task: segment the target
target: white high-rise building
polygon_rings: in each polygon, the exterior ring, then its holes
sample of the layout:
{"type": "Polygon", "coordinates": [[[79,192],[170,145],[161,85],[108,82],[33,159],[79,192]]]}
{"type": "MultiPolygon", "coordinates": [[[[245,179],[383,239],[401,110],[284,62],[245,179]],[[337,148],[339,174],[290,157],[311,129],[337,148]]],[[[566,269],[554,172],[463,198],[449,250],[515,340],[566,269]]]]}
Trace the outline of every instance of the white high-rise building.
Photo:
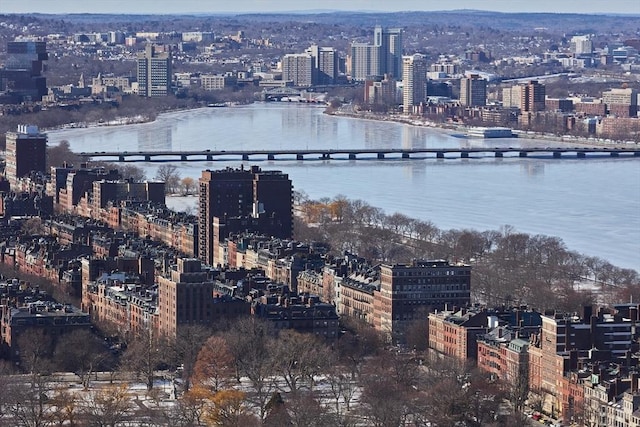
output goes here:
{"type": "Polygon", "coordinates": [[[585,54],[589,55],[593,53],[593,42],[590,35],[582,35],[578,36],[572,36],[570,43],[571,50],[575,55],[585,54]]]}
{"type": "Polygon", "coordinates": [[[365,81],[370,76],[380,76],[380,70],[378,66],[378,57],[379,49],[372,45],[365,43],[353,43],[351,47],[351,79],[357,81],[365,81]]]}
{"type": "Polygon", "coordinates": [[[412,114],[414,105],[418,105],[426,100],[427,92],[427,75],[428,67],[424,56],[418,54],[410,56],[404,56],[402,65],[403,73],[402,77],[403,81],[403,110],[405,114],[412,114]]]}

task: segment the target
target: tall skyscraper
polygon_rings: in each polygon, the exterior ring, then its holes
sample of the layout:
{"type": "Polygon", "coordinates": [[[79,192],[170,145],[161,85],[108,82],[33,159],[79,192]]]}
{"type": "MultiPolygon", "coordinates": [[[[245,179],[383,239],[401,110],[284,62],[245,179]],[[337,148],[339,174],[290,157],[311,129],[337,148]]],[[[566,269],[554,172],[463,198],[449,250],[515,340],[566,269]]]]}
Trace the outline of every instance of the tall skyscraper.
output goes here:
{"type": "Polygon", "coordinates": [[[46,157],[47,135],[39,132],[38,127],[33,125],[19,125],[16,132],[6,132],[6,158],[5,175],[11,186],[14,186],[20,178],[28,176],[32,172],[46,173],[46,157]]]}
{"type": "Polygon", "coordinates": [[[405,114],[411,114],[414,106],[426,100],[427,93],[426,89],[427,85],[427,73],[428,67],[425,59],[422,55],[416,54],[415,55],[403,57],[403,96],[403,110],[405,114]]]}
{"type": "Polygon", "coordinates": [[[0,91],[8,94],[11,102],[36,101],[41,100],[43,95],[47,94],[46,78],[42,76],[43,62],[48,59],[48,54],[46,50],[46,43],[43,41],[15,41],[7,43],[7,59],[5,65],[0,71],[0,91]]]}
{"type": "Polygon", "coordinates": [[[376,26],[374,30],[374,46],[379,47],[380,51],[379,63],[380,65],[380,75],[389,74],[396,78],[402,76],[403,30],[398,28],[390,29],[384,29],[380,26],[376,26]]]}
{"type": "Polygon", "coordinates": [[[312,81],[313,71],[313,57],[307,53],[301,54],[288,54],[283,56],[282,63],[282,79],[285,81],[293,81],[294,86],[303,86],[308,87],[315,83],[312,81]]]}
{"type": "Polygon", "coordinates": [[[464,106],[482,106],[486,105],[486,97],[487,81],[481,78],[478,74],[473,74],[468,77],[461,79],[460,94],[460,104],[464,106]]]}
{"type": "Polygon", "coordinates": [[[148,97],[165,96],[169,94],[171,89],[172,69],[172,56],[170,46],[164,46],[148,44],[144,52],[138,54],[137,65],[138,95],[148,97]]]}
{"type": "Polygon", "coordinates": [[[214,250],[216,241],[225,237],[220,231],[220,223],[233,222],[235,227],[242,226],[249,231],[269,234],[281,238],[291,238],[293,231],[293,186],[288,176],[279,171],[263,171],[256,165],[249,170],[242,169],[204,170],[199,181],[200,188],[199,203],[199,258],[212,266],[219,261],[214,250]]]}
{"type": "Polygon", "coordinates": [[[352,43],[351,50],[351,75],[353,80],[359,81],[363,81],[372,76],[381,76],[388,74],[394,78],[398,78],[402,76],[402,65],[403,33],[403,29],[385,29],[380,26],[376,26],[374,30],[374,44],[360,43],[352,43]]]}

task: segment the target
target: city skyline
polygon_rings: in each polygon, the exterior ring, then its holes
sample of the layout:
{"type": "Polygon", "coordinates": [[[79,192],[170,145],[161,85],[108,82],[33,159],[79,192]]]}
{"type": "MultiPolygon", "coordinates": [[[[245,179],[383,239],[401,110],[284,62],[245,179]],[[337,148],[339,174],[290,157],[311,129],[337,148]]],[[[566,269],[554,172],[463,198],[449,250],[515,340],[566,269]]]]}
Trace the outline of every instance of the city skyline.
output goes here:
{"type": "Polygon", "coordinates": [[[414,11],[433,11],[471,9],[512,13],[521,12],[544,13],[573,13],[640,14],[640,7],[636,0],[612,0],[608,2],[586,2],[575,0],[568,0],[561,3],[549,0],[533,2],[518,0],[494,0],[490,1],[470,0],[461,0],[448,7],[439,2],[426,2],[422,0],[397,0],[393,2],[382,0],[326,0],[321,4],[314,3],[311,8],[307,2],[303,8],[298,0],[238,0],[229,5],[213,4],[196,0],[184,0],[178,3],[172,2],[163,2],[162,7],[158,7],[158,1],[140,0],[136,2],[130,2],[126,0],[113,0],[105,2],[91,3],[78,0],[61,0],[53,3],[47,0],[32,0],[24,1],[10,0],[2,3],[0,13],[88,13],[177,14],[200,13],[245,13],[342,11],[385,12],[414,11]]]}

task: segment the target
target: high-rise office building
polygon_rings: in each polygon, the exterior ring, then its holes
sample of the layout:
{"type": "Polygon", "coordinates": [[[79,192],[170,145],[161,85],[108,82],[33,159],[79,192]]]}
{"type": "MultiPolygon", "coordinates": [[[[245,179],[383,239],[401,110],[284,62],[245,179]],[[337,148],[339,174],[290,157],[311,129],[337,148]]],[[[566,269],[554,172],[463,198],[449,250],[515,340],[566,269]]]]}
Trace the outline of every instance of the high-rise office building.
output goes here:
{"type": "Polygon", "coordinates": [[[531,80],[531,81],[511,87],[502,89],[503,107],[514,107],[519,108],[521,112],[532,112],[545,110],[545,94],[546,96],[545,86],[539,83],[535,80],[531,80]]]}
{"type": "Polygon", "coordinates": [[[46,43],[42,41],[15,41],[7,43],[7,59],[4,67],[0,69],[0,92],[6,92],[9,102],[37,101],[41,100],[43,96],[47,94],[46,78],[42,76],[43,62],[48,59],[48,54],[46,50],[46,43]]]}
{"type": "Polygon", "coordinates": [[[402,76],[403,30],[398,28],[389,29],[385,29],[380,26],[376,26],[374,30],[374,46],[380,47],[380,74],[389,74],[396,78],[402,76]]]}
{"type": "Polygon", "coordinates": [[[411,114],[413,111],[413,106],[417,105],[426,100],[427,93],[426,89],[427,85],[427,71],[428,69],[426,61],[422,55],[416,54],[415,55],[403,57],[403,96],[403,110],[405,114],[411,114]]]}
{"type": "Polygon", "coordinates": [[[165,96],[169,94],[171,89],[172,69],[172,56],[170,46],[165,46],[148,44],[144,52],[138,54],[137,65],[138,95],[148,97],[165,96]]]}
{"type": "Polygon", "coordinates": [[[386,74],[398,79],[402,74],[403,29],[385,29],[380,26],[376,26],[374,30],[374,44],[360,43],[352,43],[351,48],[351,76],[353,80],[360,81],[364,81],[371,76],[382,76],[386,74]]]}
{"type": "Polygon", "coordinates": [[[5,175],[11,186],[14,186],[20,178],[28,176],[32,172],[46,173],[46,159],[47,135],[39,132],[38,127],[33,125],[19,125],[16,132],[6,132],[6,158],[5,175]]]}
{"type": "Polygon", "coordinates": [[[312,79],[313,73],[313,57],[307,53],[301,54],[288,54],[283,56],[282,63],[282,80],[287,81],[293,81],[294,86],[302,86],[306,87],[310,86],[314,83],[312,79]]]}
{"type": "Polygon", "coordinates": [[[312,80],[314,85],[328,85],[335,84],[338,76],[339,65],[338,64],[338,56],[335,48],[329,47],[320,47],[316,45],[313,45],[305,51],[312,56],[313,63],[312,80]]]}
{"type": "Polygon", "coordinates": [[[544,85],[535,80],[532,80],[524,85],[523,90],[524,94],[521,103],[521,111],[527,111],[532,112],[545,110],[545,103],[546,91],[544,85]]]}
{"type": "Polygon", "coordinates": [[[223,224],[233,223],[235,228],[245,226],[248,230],[267,234],[280,238],[291,238],[293,231],[293,205],[292,201],[293,189],[289,176],[279,171],[262,171],[259,167],[255,166],[250,169],[228,169],[212,171],[208,170],[203,171],[199,183],[200,187],[199,202],[199,256],[202,261],[214,266],[219,260],[214,249],[215,242],[225,238],[223,224]]]}
{"type": "Polygon", "coordinates": [[[482,106],[486,105],[487,80],[482,79],[478,74],[473,74],[469,76],[461,79],[460,94],[460,104],[464,106],[482,106]]]}

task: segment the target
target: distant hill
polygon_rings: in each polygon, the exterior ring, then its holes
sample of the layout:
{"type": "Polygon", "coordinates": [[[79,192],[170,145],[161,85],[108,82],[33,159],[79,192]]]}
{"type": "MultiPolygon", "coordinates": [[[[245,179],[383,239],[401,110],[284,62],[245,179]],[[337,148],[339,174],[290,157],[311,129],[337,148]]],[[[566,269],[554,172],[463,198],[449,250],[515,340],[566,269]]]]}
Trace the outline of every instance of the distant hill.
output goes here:
{"type": "Polygon", "coordinates": [[[370,27],[377,24],[388,26],[410,27],[419,26],[455,26],[471,28],[491,28],[499,30],[512,30],[519,29],[526,31],[538,28],[544,28],[554,32],[583,32],[596,28],[600,32],[609,32],[613,31],[634,34],[638,31],[640,14],[631,14],[627,15],[611,14],[523,13],[505,13],[476,10],[462,10],[427,12],[410,11],[389,13],[357,11],[353,12],[316,10],[316,11],[281,13],[211,14],[199,13],[174,15],[151,14],[147,15],[133,14],[63,14],[59,15],[45,14],[28,14],[43,19],[60,19],[73,23],[135,22],[152,21],[167,23],[192,19],[217,21],[231,18],[237,22],[312,22],[320,24],[370,27]]]}

